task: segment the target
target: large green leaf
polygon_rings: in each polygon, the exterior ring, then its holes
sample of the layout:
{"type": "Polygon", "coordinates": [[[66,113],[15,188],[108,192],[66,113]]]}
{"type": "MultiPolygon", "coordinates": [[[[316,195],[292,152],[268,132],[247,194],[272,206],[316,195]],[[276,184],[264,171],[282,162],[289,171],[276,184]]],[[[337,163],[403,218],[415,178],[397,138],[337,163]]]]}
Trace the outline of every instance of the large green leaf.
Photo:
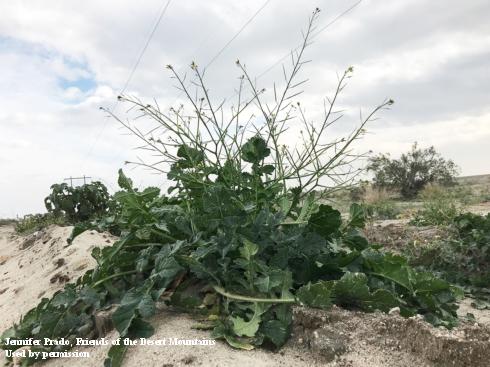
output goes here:
{"type": "Polygon", "coordinates": [[[123,189],[128,191],[132,191],[133,189],[133,185],[132,180],[125,175],[122,169],[119,169],[118,185],[123,189]]]}
{"type": "Polygon", "coordinates": [[[253,314],[248,321],[239,316],[234,317],[230,317],[233,324],[233,330],[237,336],[241,336],[254,337],[258,330],[260,325],[261,319],[261,315],[267,310],[269,306],[255,302],[253,310],[253,314]]]}
{"type": "Polygon", "coordinates": [[[127,292],[121,301],[121,303],[112,316],[112,318],[115,327],[121,335],[126,335],[134,319],[140,315],[146,317],[154,316],[155,310],[154,301],[150,299],[147,293],[141,289],[134,289],[127,292]]]}
{"type": "Polygon", "coordinates": [[[109,350],[108,355],[104,362],[104,367],[120,367],[122,364],[124,357],[125,354],[128,348],[128,346],[122,344],[122,343],[119,345],[113,345],[109,350]]]}
{"type": "Polygon", "coordinates": [[[331,206],[323,204],[319,206],[319,210],[311,215],[308,221],[308,227],[313,231],[319,234],[328,239],[337,234],[339,230],[342,223],[341,216],[339,211],[332,208],[331,206]]]}
{"type": "Polygon", "coordinates": [[[296,297],[299,302],[307,306],[324,309],[329,309],[332,305],[332,292],[333,282],[323,281],[313,284],[308,284],[299,288],[296,293],[296,297]]]}

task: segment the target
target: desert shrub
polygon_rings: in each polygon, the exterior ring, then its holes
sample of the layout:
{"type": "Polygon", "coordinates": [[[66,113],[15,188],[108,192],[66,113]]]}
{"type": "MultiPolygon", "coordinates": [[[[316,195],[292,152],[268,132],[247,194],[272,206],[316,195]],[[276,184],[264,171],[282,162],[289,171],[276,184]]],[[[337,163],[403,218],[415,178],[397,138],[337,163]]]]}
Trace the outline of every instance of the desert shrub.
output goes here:
{"type": "Polygon", "coordinates": [[[41,214],[30,214],[25,216],[21,219],[16,222],[15,229],[17,233],[23,234],[27,234],[35,232],[45,228],[51,225],[66,225],[67,221],[63,215],[51,213],[45,213],[41,214]]]}
{"type": "Polygon", "coordinates": [[[415,216],[411,222],[411,224],[423,226],[430,225],[447,225],[453,223],[454,219],[461,213],[462,205],[457,201],[457,193],[448,191],[441,187],[436,185],[428,185],[421,193],[420,197],[423,201],[423,205],[421,209],[416,212],[415,216]]]}
{"type": "Polygon", "coordinates": [[[378,187],[395,188],[400,190],[400,194],[405,198],[414,198],[428,183],[438,183],[444,185],[450,185],[455,183],[454,178],[458,171],[457,167],[453,161],[444,159],[440,154],[435,151],[434,147],[423,149],[418,148],[417,143],[414,143],[411,150],[407,153],[401,155],[400,159],[394,159],[390,158],[389,154],[383,154],[370,158],[368,167],[368,170],[374,173],[373,183],[378,187]]]}
{"type": "Polygon", "coordinates": [[[377,220],[394,219],[401,213],[401,211],[392,198],[389,192],[384,188],[374,187],[364,184],[364,193],[362,199],[363,207],[368,218],[377,220]]]}
{"type": "Polygon", "coordinates": [[[365,209],[366,214],[369,218],[378,220],[395,219],[401,214],[401,211],[393,200],[382,200],[370,203],[366,203],[363,205],[365,209]]]}
{"type": "Polygon", "coordinates": [[[3,226],[15,224],[17,223],[17,219],[7,218],[1,218],[0,221],[0,226],[3,226]]]}
{"type": "Polygon", "coordinates": [[[369,186],[369,183],[366,181],[361,181],[349,188],[349,197],[352,202],[359,202],[363,201],[369,186]]]}
{"type": "MultiPolygon", "coordinates": [[[[324,116],[316,126],[305,118],[299,104],[289,104],[297,94],[295,77],[303,64],[302,57],[318,14],[316,10],[306,30],[303,46],[293,54],[293,65],[282,92],[274,88],[275,103],[269,106],[242,64],[238,62],[243,81],[248,84],[253,96],[241,98],[226,122],[221,104],[214,108],[200,70],[193,62],[191,67],[200,88],[196,94],[187,90],[182,77],[169,68],[189,100],[191,112],[184,112],[182,108],[167,113],[133,98],[120,98],[168,132],[165,141],[120,120],[134,135],[143,140],[146,148],[159,155],[160,165],[150,162],[143,164],[166,173],[173,185],[165,196],[154,186],[141,191],[135,190],[131,180],[120,170],[118,183],[122,190],[115,196],[121,212],[115,217],[122,236],[113,246],[92,251],[98,265],[50,299],[44,299],[22,319],[20,324],[4,332],[2,338],[51,337],[72,339],[76,337],[97,338],[92,316],[98,310],[116,306],[111,320],[120,336],[129,338],[150,337],[154,331],[149,321],[163,295],[167,303],[209,315],[206,328],[212,329],[212,337],[224,340],[234,347],[248,350],[261,345],[279,348],[288,340],[292,326],[292,304],[327,309],[334,304],[369,311],[399,307],[404,317],[421,314],[434,325],[454,326],[457,322],[456,305],[457,289],[430,273],[414,271],[403,257],[383,252],[368,243],[359,230],[364,224],[363,210],[356,204],[351,206],[349,218],[344,221],[338,211],[327,205],[319,204],[318,196],[335,190],[332,183],[342,186],[353,157],[350,146],[362,133],[364,127],[379,110],[391,104],[389,100],[374,109],[350,136],[326,144],[324,137],[326,128],[338,119],[332,108],[352,69],[343,74],[324,116]],[[299,143],[287,146],[283,136],[295,111],[303,128],[299,143]],[[247,124],[251,119],[239,115],[252,105],[263,114],[257,125],[247,124]]],[[[106,365],[120,367],[127,345],[111,346],[106,365]]]]}
{"type": "Polygon", "coordinates": [[[75,187],[71,187],[65,183],[51,185],[51,193],[44,199],[47,211],[57,216],[66,216],[67,220],[72,223],[76,223],[86,221],[99,216],[106,214],[109,208],[110,196],[105,186],[100,182],[94,182],[75,187]]]}

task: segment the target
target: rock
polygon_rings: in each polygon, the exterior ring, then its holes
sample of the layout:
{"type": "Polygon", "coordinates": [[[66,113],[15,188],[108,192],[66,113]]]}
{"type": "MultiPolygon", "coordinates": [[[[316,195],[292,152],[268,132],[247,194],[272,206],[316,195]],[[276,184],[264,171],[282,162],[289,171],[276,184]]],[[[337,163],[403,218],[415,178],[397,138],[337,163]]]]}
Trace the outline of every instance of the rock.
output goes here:
{"type": "Polygon", "coordinates": [[[330,329],[321,328],[314,331],[313,330],[312,337],[310,340],[310,348],[312,352],[317,353],[323,357],[327,362],[332,361],[337,357],[343,354],[347,351],[346,338],[338,332],[334,330],[330,329]]]}
{"type": "Polygon", "coordinates": [[[391,309],[390,309],[388,313],[388,314],[393,315],[400,315],[400,309],[399,307],[395,307],[391,309]]]}

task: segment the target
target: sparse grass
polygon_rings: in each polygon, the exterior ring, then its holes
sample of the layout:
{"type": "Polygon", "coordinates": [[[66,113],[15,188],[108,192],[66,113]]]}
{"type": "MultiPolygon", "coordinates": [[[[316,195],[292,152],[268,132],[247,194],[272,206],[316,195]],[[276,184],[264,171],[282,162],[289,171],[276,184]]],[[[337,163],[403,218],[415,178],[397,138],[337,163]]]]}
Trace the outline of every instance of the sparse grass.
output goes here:
{"type": "Polygon", "coordinates": [[[24,216],[21,220],[17,221],[15,229],[17,233],[22,234],[29,234],[40,230],[48,226],[53,224],[62,226],[67,224],[66,219],[62,216],[51,213],[46,213],[44,214],[31,214],[24,216]]]}
{"type": "Polygon", "coordinates": [[[454,220],[461,212],[464,207],[460,197],[453,191],[448,190],[438,185],[427,185],[422,191],[420,195],[423,202],[423,207],[415,214],[415,218],[411,222],[411,224],[424,226],[427,225],[444,225],[451,224],[454,220]]]}

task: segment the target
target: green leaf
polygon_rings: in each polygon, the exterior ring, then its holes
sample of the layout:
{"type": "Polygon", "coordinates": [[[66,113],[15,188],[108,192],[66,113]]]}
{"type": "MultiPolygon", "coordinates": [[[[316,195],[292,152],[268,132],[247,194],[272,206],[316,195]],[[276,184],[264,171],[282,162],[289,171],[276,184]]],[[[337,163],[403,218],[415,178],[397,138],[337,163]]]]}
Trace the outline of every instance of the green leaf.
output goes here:
{"type": "Polygon", "coordinates": [[[312,214],[309,219],[308,224],[309,228],[319,234],[328,239],[335,235],[339,230],[342,223],[341,215],[339,211],[332,208],[331,206],[322,204],[319,207],[318,211],[312,214]]]}
{"type": "Polygon", "coordinates": [[[122,364],[124,357],[125,354],[128,348],[128,346],[124,345],[120,344],[122,345],[112,345],[110,349],[109,350],[108,355],[104,362],[104,367],[120,367],[122,364]]]}
{"type": "Polygon", "coordinates": [[[137,307],[139,314],[144,318],[148,318],[154,315],[156,311],[155,303],[149,294],[145,294],[141,299],[137,307]]]}
{"type": "Polygon", "coordinates": [[[335,282],[333,289],[333,294],[337,303],[344,306],[356,306],[360,307],[364,301],[369,299],[370,295],[369,288],[367,285],[367,276],[363,273],[354,273],[348,272],[343,275],[341,279],[335,282]]]}
{"type": "Polygon", "coordinates": [[[265,165],[261,167],[261,173],[264,174],[272,174],[274,172],[275,168],[273,165],[265,165]]]}
{"type": "Polygon", "coordinates": [[[243,238],[243,245],[240,249],[240,253],[242,257],[248,261],[255,255],[257,254],[258,250],[258,246],[254,243],[245,238],[243,238]]]}
{"type": "Polygon", "coordinates": [[[260,315],[255,315],[255,313],[250,321],[246,321],[238,316],[231,319],[233,323],[233,329],[236,334],[240,336],[246,336],[253,337],[256,333],[259,328],[260,322],[261,320],[260,315]]]}
{"type": "MultiPolygon", "coordinates": [[[[201,151],[195,148],[193,148],[187,145],[184,144],[180,146],[177,152],[177,156],[181,158],[185,161],[186,161],[186,166],[191,167],[193,167],[204,160],[204,153],[201,151]]],[[[179,162],[182,163],[182,161],[179,162]]]]}
{"type": "Polygon", "coordinates": [[[297,219],[298,222],[306,221],[317,208],[318,210],[318,205],[316,204],[315,193],[316,192],[311,192],[305,199],[301,208],[300,214],[299,215],[297,219]]]}
{"type": "Polygon", "coordinates": [[[151,237],[151,229],[147,227],[143,227],[137,230],[136,229],[135,235],[138,239],[143,240],[149,240],[151,237]]]}
{"type": "Polygon", "coordinates": [[[380,277],[393,282],[403,287],[413,295],[414,290],[413,285],[415,272],[407,264],[405,259],[401,256],[389,254],[390,253],[384,254],[370,250],[371,251],[364,251],[363,255],[367,269],[370,270],[370,274],[380,277]]]}
{"type": "Polygon", "coordinates": [[[290,323],[285,322],[280,320],[269,320],[264,322],[260,329],[264,336],[270,340],[276,347],[280,347],[285,344],[289,336],[290,332],[290,323]]]}
{"type": "Polygon", "coordinates": [[[250,138],[246,143],[242,145],[241,150],[241,155],[243,160],[247,162],[257,164],[265,158],[270,155],[270,150],[267,146],[266,141],[262,137],[258,136],[253,136],[255,137],[250,138]]]}
{"type": "Polygon", "coordinates": [[[74,226],[70,235],[67,240],[67,243],[70,244],[74,241],[73,240],[81,234],[88,230],[92,228],[92,227],[89,223],[83,222],[81,223],[79,223],[74,226]]]}
{"type": "Polygon", "coordinates": [[[225,339],[228,344],[234,348],[238,349],[249,350],[253,350],[254,346],[246,341],[240,340],[237,336],[233,334],[233,330],[232,330],[226,325],[223,322],[219,321],[213,330],[211,336],[216,339],[221,339],[219,338],[225,339]]]}
{"type": "Polygon", "coordinates": [[[278,200],[278,204],[282,212],[283,213],[285,214],[289,213],[290,210],[293,203],[292,200],[289,199],[288,196],[284,195],[278,200]]]}
{"type": "Polygon", "coordinates": [[[128,331],[127,335],[132,339],[143,338],[148,338],[154,334],[154,329],[152,325],[140,318],[135,318],[132,322],[128,330],[128,331]]]}
{"type": "Polygon", "coordinates": [[[251,337],[255,336],[259,328],[261,320],[261,315],[266,311],[269,306],[263,304],[255,303],[254,306],[254,312],[252,316],[249,321],[245,321],[244,319],[239,316],[235,317],[230,317],[233,324],[233,330],[237,336],[246,336],[251,337]]]}
{"type": "Polygon", "coordinates": [[[396,297],[389,291],[385,289],[379,289],[371,293],[367,284],[368,280],[367,276],[363,273],[356,273],[346,272],[340,280],[336,281],[333,288],[333,295],[337,304],[347,307],[352,306],[369,311],[373,311],[377,309],[386,312],[400,304],[396,297]]]}
{"type": "Polygon", "coordinates": [[[118,185],[123,189],[129,191],[133,191],[133,184],[131,179],[126,176],[124,174],[122,169],[119,169],[118,185]]]}
{"type": "Polygon", "coordinates": [[[364,228],[366,219],[365,212],[364,208],[360,204],[356,203],[351,204],[349,211],[350,215],[349,227],[353,227],[360,228],[364,228]]]}
{"type": "Polygon", "coordinates": [[[121,335],[126,335],[133,321],[138,315],[137,311],[142,311],[146,318],[153,315],[155,311],[154,305],[142,290],[133,289],[128,291],[123,298],[120,305],[116,310],[112,316],[112,318],[115,327],[121,335]]]}
{"type": "Polygon", "coordinates": [[[323,281],[313,284],[310,283],[298,289],[296,293],[296,297],[299,302],[305,305],[316,308],[325,309],[329,309],[332,305],[332,289],[333,283],[326,281],[323,281]]]}

